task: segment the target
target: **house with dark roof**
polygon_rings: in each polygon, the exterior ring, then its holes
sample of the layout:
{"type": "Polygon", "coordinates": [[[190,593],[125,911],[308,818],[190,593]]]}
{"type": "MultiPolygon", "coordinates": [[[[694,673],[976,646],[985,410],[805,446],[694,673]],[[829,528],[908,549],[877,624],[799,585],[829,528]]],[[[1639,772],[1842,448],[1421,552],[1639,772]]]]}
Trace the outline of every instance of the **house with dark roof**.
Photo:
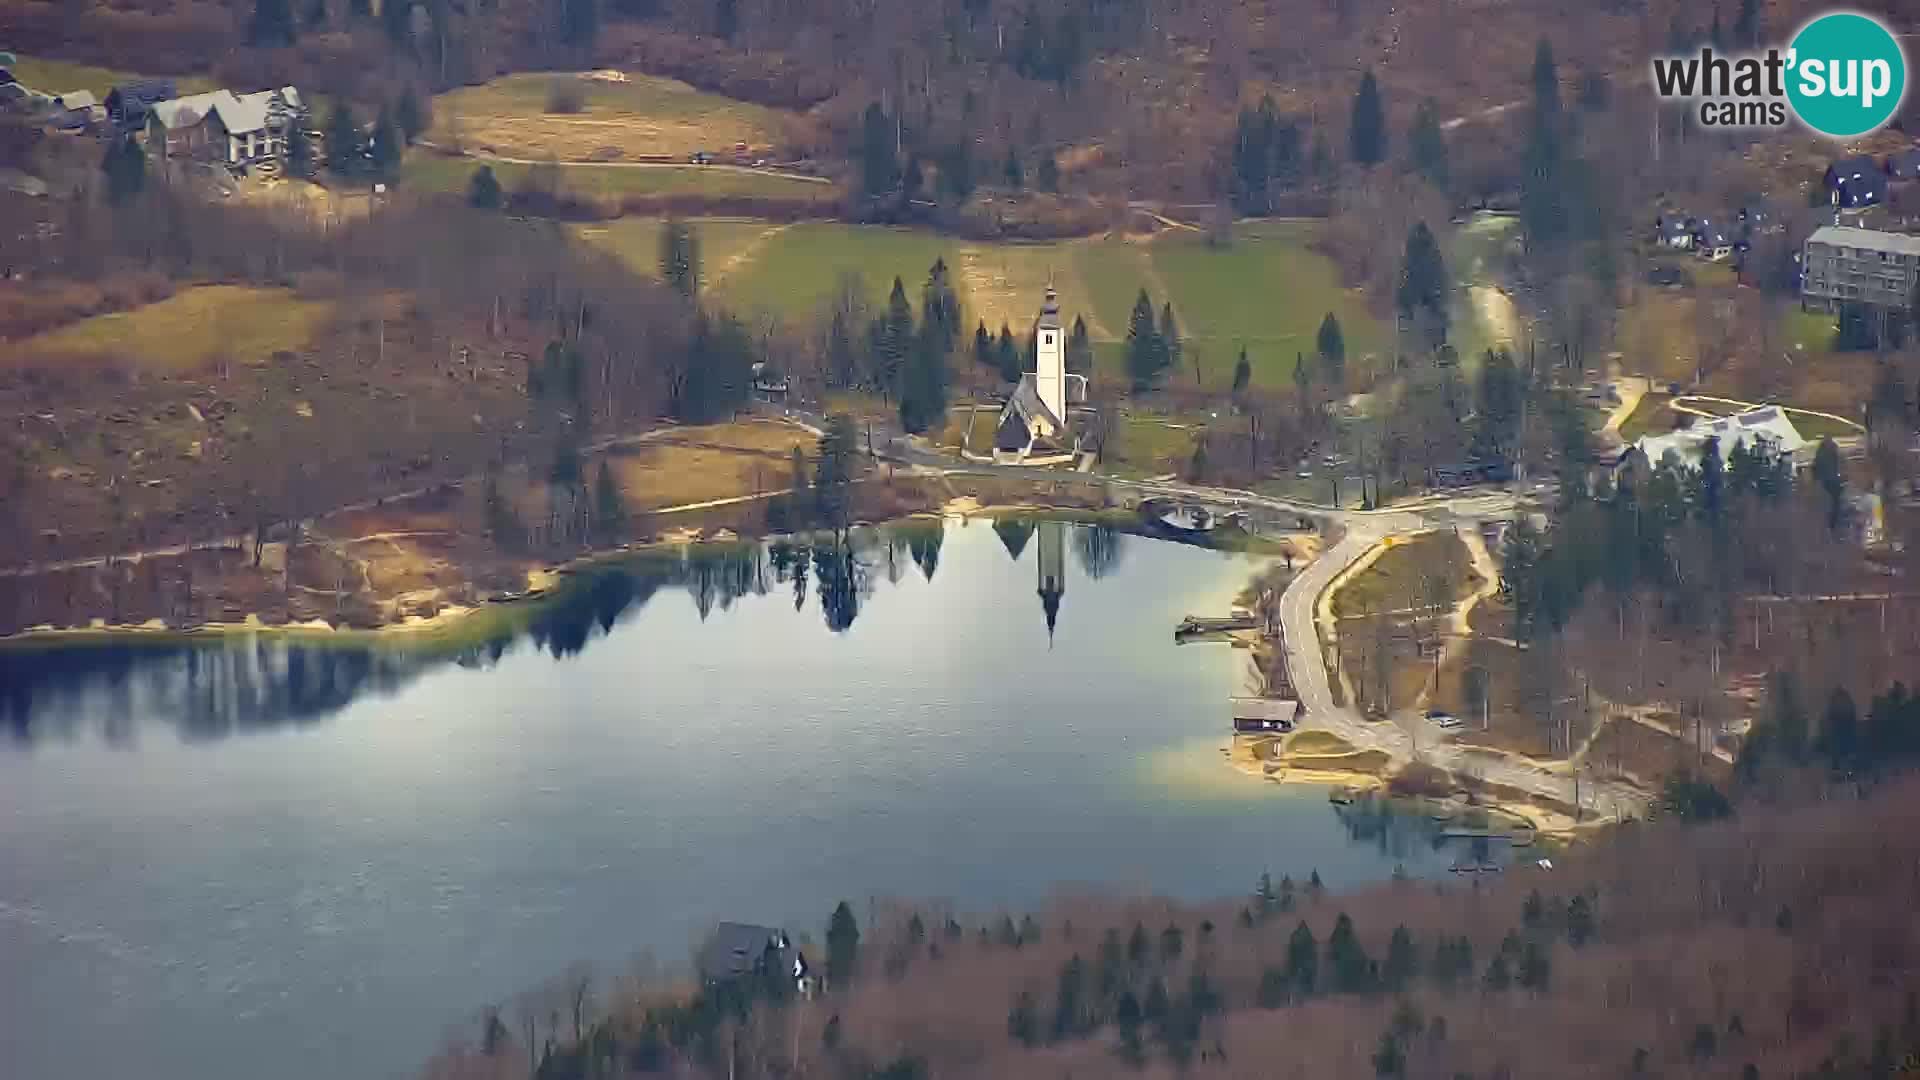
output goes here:
{"type": "Polygon", "coordinates": [[[146,128],[148,108],[158,102],[178,97],[175,82],[164,79],[126,81],[117,85],[108,93],[105,104],[107,115],[121,131],[137,131],[146,128]]]}
{"type": "Polygon", "coordinates": [[[1692,247],[1694,218],[1684,214],[1671,212],[1658,215],[1654,224],[1654,240],[1660,247],[1671,250],[1688,250],[1692,247]]]}
{"type": "Polygon", "coordinates": [[[1886,173],[1890,179],[1901,181],[1912,181],[1920,178],[1920,146],[1900,151],[1888,156],[1884,163],[1886,173]]]}
{"type": "Polygon", "coordinates": [[[1835,161],[1824,174],[1824,187],[1833,197],[1835,204],[1843,208],[1858,208],[1875,205],[1884,201],[1887,187],[1887,175],[1879,162],[1869,155],[1855,155],[1835,161]]]}
{"type": "Polygon", "coordinates": [[[794,981],[796,991],[804,995],[810,993],[813,985],[811,969],[801,951],[782,930],[752,924],[721,922],[699,951],[697,962],[703,982],[711,985],[780,972],[794,981]]]}
{"type": "Polygon", "coordinates": [[[1735,243],[1734,233],[1724,225],[1707,218],[1695,220],[1692,231],[1692,250],[1700,257],[1717,261],[1726,259],[1733,254],[1735,243]]]}

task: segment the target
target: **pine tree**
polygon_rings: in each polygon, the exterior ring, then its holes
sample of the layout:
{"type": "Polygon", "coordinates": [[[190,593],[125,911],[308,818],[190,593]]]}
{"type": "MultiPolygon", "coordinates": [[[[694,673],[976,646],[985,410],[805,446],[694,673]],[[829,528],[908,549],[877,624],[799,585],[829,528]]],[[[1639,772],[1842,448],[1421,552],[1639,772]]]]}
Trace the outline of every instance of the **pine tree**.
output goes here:
{"type": "Polygon", "coordinates": [[[618,534],[626,519],[626,513],[621,493],[614,479],[608,462],[604,459],[600,462],[596,478],[594,519],[596,528],[604,539],[611,539],[618,534]]]}
{"type": "Polygon", "coordinates": [[[1392,1032],[1386,1032],[1381,1035],[1380,1043],[1372,1059],[1376,1076],[1381,1078],[1400,1077],[1405,1075],[1405,1057],[1398,1040],[1392,1032]]]}
{"type": "Polygon", "coordinates": [[[1160,354],[1160,363],[1163,370],[1178,372],[1183,352],[1179,331],[1169,300],[1163,303],[1159,326],[1160,354]]]}
{"type": "Polygon", "coordinates": [[[1594,930],[1594,922],[1592,904],[1585,894],[1576,894],[1569,902],[1567,910],[1567,932],[1569,943],[1576,948],[1582,947],[1592,937],[1594,930]]]}
{"type": "Polygon", "coordinates": [[[310,0],[302,17],[307,30],[324,30],[328,15],[328,9],[327,0],[310,0]]]}
{"type": "Polygon", "coordinates": [[[1318,947],[1314,936],[1305,922],[1301,921],[1290,936],[1287,949],[1286,980],[1294,993],[1304,995],[1313,993],[1317,981],[1318,961],[1318,947]]]}
{"type": "Polygon", "coordinates": [[[879,197],[893,193],[899,185],[900,176],[894,124],[877,102],[869,105],[863,116],[862,131],[862,167],[863,191],[869,197],[879,197]]]}
{"type": "Polygon", "coordinates": [[[1419,965],[1418,951],[1407,928],[1403,925],[1396,927],[1390,940],[1382,974],[1388,989],[1396,991],[1403,988],[1407,982],[1417,974],[1419,965]]]}
{"type": "Polygon", "coordinates": [[[722,40],[732,42],[738,30],[738,19],[737,0],[717,0],[715,19],[715,35],[722,40]]]}
{"type": "Polygon", "coordinates": [[[383,107],[377,117],[369,144],[372,166],[375,175],[390,180],[398,174],[403,154],[403,148],[400,133],[390,110],[383,107]]]}
{"type": "Polygon", "coordinates": [[[978,322],[973,345],[974,360],[977,365],[983,367],[993,367],[997,364],[994,346],[994,337],[988,330],[983,319],[978,322]]]}
{"type": "Polygon", "coordinates": [[[890,293],[886,310],[873,327],[875,380],[884,395],[897,395],[913,341],[915,326],[912,309],[905,293],[903,281],[896,275],[890,293]]]}
{"type": "Polygon", "coordinates": [[[900,396],[899,412],[903,428],[910,434],[921,434],[939,425],[946,413],[948,381],[947,360],[948,352],[941,328],[930,318],[914,338],[900,396]]]}
{"type": "Polygon", "coordinates": [[[290,47],[298,37],[298,30],[290,0],[255,0],[255,5],[249,26],[248,39],[251,45],[266,47],[290,47]]]}
{"type": "Polygon", "coordinates": [[[1152,303],[1146,292],[1143,288],[1139,293],[1129,321],[1126,356],[1128,372],[1136,389],[1143,389],[1153,384],[1166,365],[1166,350],[1155,321],[1152,303]]]}
{"type": "Polygon", "coordinates": [[[1009,1037],[1024,1046],[1032,1047],[1039,1044],[1039,1022],[1036,1005],[1031,994],[1023,990],[1017,996],[1009,1011],[1007,1027],[1009,1037]]]}
{"type": "Polygon", "coordinates": [[[1337,390],[1344,385],[1345,348],[1343,331],[1339,322],[1333,312],[1327,312],[1316,334],[1316,349],[1324,382],[1330,387],[1337,390]]]}
{"type": "Polygon", "coordinates": [[[1011,331],[1007,324],[1003,322],[995,352],[995,360],[1001,379],[1010,384],[1019,382],[1021,375],[1021,361],[1019,351],[1011,331]]]}
{"type": "Polygon", "coordinates": [[[431,124],[425,107],[415,87],[409,85],[400,98],[395,110],[395,121],[406,144],[411,145],[431,124]]]}
{"type": "Polygon", "coordinates": [[[314,175],[316,167],[314,146],[303,124],[296,123],[289,125],[286,144],[287,168],[290,175],[302,179],[311,179],[314,175]]]}
{"type": "Polygon", "coordinates": [[[1377,80],[1370,68],[1363,76],[1352,103],[1349,135],[1351,160],[1365,168],[1369,168],[1382,162],[1386,157],[1387,131],[1383,105],[1377,80]]]}
{"type": "Polygon", "coordinates": [[[1410,229],[1406,243],[1400,282],[1396,294],[1396,304],[1401,314],[1410,319],[1417,316],[1437,330],[1437,340],[1444,341],[1447,321],[1445,270],[1436,239],[1423,220],[1410,229]]]}
{"type": "Polygon", "coordinates": [[[697,295],[700,282],[700,255],[697,233],[685,220],[676,216],[668,218],[663,226],[661,235],[660,270],[662,280],[685,299],[692,301],[697,295]]]}
{"type": "Polygon", "coordinates": [[[1846,509],[1845,472],[1837,446],[1831,437],[1823,437],[1817,449],[1813,464],[1814,477],[1829,501],[1827,518],[1829,529],[1837,531],[1845,516],[1846,509]]]}
{"type": "Polygon", "coordinates": [[[1436,103],[1430,98],[1423,101],[1417,110],[1408,136],[1408,151],[1413,168],[1435,188],[1443,192],[1447,190],[1450,180],[1448,150],[1436,103]]]}
{"type": "Polygon", "coordinates": [[[343,101],[335,105],[325,130],[325,149],[327,169],[338,178],[347,179],[359,175],[364,160],[361,134],[348,105],[343,101]]]}
{"type": "Polygon", "coordinates": [[[1010,148],[1003,170],[1006,185],[1010,188],[1017,190],[1024,187],[1024,171],[1020,160],[1016,151],[1010,148]]]}
{"type": "Polygon", "coordinates": [[[937,258],[929,270],[928,278],[923,287],[922,317],[927,328],[935,333],[941,349],[949,355],[959,341],[962,314],[958,297],[951,283],[948,268],[943,258],[937,258]]]}
{"type": "Polygon", "coordinates": [[[830,985],[839,986],[852,978],[857,962],[860,934],[853,912],[847,902],[841,901],[832,912],[826,935],[827,957],[827,975],[830,985]]]}
{"type": "Polygon", "coordinates": [[[146,177],[146,154],[131,134],[110,143],[103,157],[101,167],[106,183],[106,190],[109,202],[115,205],[122,205],[137,197],[144,189],[146,177]]]}
{"type": "Polygon", "coordinates": [[[1083,318],[1076,315],[1065,348],[1065,367],[1068,372],[1085,375],[1091,375],[1093,367],[1094,355],[1088,331],[1083,318]]]}
{"type": "Polygon", "coordinates": [[[1237,398],[1244,394],[1249,387],[1251,376],[1251,367],[1247,352],[1244,346],[1240,350],[1233,374],[1232,394],[1237,398]]]}
{"type": "Polygon", "coordinates": [[[502,189],[490,166],[484,164],[475,169],[470,180],[468,188],[468,202],[473,207],[486,210],[498,209],[502,204],[502,189]]]}

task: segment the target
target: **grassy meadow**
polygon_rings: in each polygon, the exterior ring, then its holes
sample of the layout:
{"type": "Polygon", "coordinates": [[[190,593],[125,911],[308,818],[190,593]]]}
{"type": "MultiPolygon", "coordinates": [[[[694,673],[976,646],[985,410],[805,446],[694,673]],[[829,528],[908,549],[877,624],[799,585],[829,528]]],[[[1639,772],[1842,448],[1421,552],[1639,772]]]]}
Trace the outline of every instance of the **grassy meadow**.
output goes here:
{"type": "Polygon", "coordinates": [[[738,142],[757,147],[776,143],[792,117],[780,111],[697,90],[677,80],[625,73],[625,81],[590,79],[563,73],[524,73],[504,76],[479,86],[459,88],[435,98],[435,125],[426,138],[446,142],[456,135],[466,144],[500,156],[585,161],[615,152],[626,158],[664,154],[682,158],[698,150],[731,151],[738,142]],[[579,94],[583,108],[573,113],[550,113],[546,109],[557,84],[579,94]]]}
{"type": "Polygon", "coordinates": [[[242,363],[259,363],[278,350],[297,350],[307,343],[331,307],[325,302],[298,299],[291,290],[227,285],[206,285],[185,289],[166,299],[127,311],[98,315],[31,337],[8,350],[11,355],[30,360],[53,357],[129,359],[158,371],[183,372],[199,367],[224,354],[242,363]]]}
{"type": "MultiPolygon", "coordinates": [[[[743,314],[769,313],[790,320],[812,320],[827,307],[845,275],[858,274],[871,304],[882,305],[897,275],[917,309],[928,270],[936,259],[946,260],[969,328],[983,320],[994,333],[1004,323],[1019,333],[1030,327],[1049,281],[1059,294],[1064,321],[1085,318],[1100,365],[1119,374],[1124,362],[1123,340],[1135,297],[1145,287],[1158,307],[1170,297],[1190,359],[1198,353],[1207,386],[1228,386],[1239,347],[1248,348],[1256,385],[1288,387],[1296,352],[1311,350],[1319,323],[1328,311],[1335,312],[1345,330],[1350,358],[1388,347],[1392,330],[1371,314],[1357,292],[1341,288],[1332,262],[1308,249],[1313,225],[1265,221],[1240,226],[1236,244],[1222,251],[1184,233],[1142,240],[1111,237],[1033,244],[993,244],[951,237],[924,230],[818,222],[773,226],[728,219],[698,220],[704,267],[714,298],[743,314]]],[[[658,257],[658,221],[632,218],[581,229],[582,235],[619,253],[641,272],[654,273],[658,257]]],[[[1191,363],[1176,377],[1192,379],[1191,363]]]]}

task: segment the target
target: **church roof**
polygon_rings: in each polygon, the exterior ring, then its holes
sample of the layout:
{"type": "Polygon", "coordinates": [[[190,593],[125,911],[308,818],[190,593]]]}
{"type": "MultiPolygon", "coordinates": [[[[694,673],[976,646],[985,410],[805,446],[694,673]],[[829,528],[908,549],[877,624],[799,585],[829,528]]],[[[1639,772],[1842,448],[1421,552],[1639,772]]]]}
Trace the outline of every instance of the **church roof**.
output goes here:
{"type": "Polygon", "coordinates": [[[1004,451],[1016,451],[1025,449],[1033,438],[1024,417],[1015,409],[1009,407],[1004,413],[995,437],[995,448],[1004,451]]]}
{"type": "Polygon", "coordinates": [[[1056,431],[1065,430],[1066,426],[1062,418],[1055,416],[1052,411],[1039,396],[1034,373],[1024,373],[1009,401],[1009,412],[1017,412],[1028,424],[1035,418],[1048,420],[1056,431]]]}
{"type": "Polygon", "coordinates": [[[1050,284],[1046,292],[1039,319],[1039,327],[1057,329],[1061,327],[1059,308],[1056,292],[1050,284]]]}

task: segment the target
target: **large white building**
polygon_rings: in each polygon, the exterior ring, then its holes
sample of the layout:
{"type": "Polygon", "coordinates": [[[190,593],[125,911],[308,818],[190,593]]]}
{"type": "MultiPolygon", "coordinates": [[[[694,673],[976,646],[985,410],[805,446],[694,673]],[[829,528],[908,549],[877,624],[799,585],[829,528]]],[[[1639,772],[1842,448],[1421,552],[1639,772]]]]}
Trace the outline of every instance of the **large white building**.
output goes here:
{"type": "Polygon", "coordinates": [[[1050,285],[1034,328],[1035,369],[1025,372],[1003,408],[995,438],[996,456],[1006,460],[1022,461],[1054,454],[1071,454],[1078,449],[1078,438],[1070,422],[1069,404],[1086,399],[1086,377],[1065,372],[1066,333],[1062,326],[1056,292],[1050,285]]]}
{"type": "Polygon", "coordinates": [[[1731,416],[1698,422],[1689,427],[1665,434],[1644,436],[1633,447],[1645,455],[1649,466],[1657,466],[1671,453],[1678,465],[1697,469],[1709,438],[1718,439],[1718,450],[1723,460],[1739,446],[1746,445],[1751,449],[1763,448],[1772,454],[1802,457],[1813,444],[1804,438],[1779,406],[1768,405],[1731,416]]]}

